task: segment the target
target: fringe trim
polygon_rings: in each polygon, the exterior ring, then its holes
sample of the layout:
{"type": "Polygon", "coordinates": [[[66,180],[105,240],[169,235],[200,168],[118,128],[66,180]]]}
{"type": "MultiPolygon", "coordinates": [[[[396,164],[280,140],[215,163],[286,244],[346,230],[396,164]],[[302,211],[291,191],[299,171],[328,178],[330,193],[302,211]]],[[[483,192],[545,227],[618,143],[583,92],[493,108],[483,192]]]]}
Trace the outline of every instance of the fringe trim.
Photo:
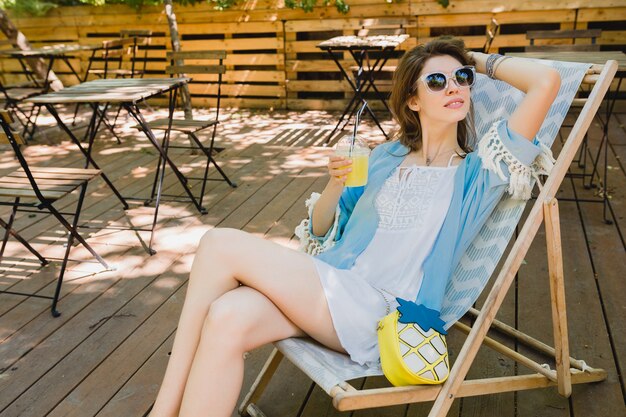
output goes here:
{"type": "Polygon", "coordinates": [[[542,151],[530,166],[525,165],[514,156],[505,146],[498,134],[498,127],[499,123],[495,123],[478,144],[478,155],[482,161],[483,167],[497,174],[501,180],[506,180],[506,176],[502,169],[501,162],[503,162],[507,165],[509,172],[509,184],[507,191],[513,199],[526,200],[530,198],[533,185],[532,179],[539,180],[539,175],[548,175],[553,167],[555,161],[550,150],[547,146],[540,144],[542,151]]]}
{"type": "Polygon", "coordinates": [[[321,195],[320,193],[313,192],[309,198],[305,201],[305,205],[308,211],[308,218],[303,219],[299,225],[295,229],[295,235],[300,239],[299,250],[311,255],[317,255],[331,248],[335,245],[335,238],[337,234],[339,226],[339,221],[340,209],[337,205],[333,224],[327,238],[323,239],[312,235],[310,231],[310,223],[314,207],[321,195]]]}

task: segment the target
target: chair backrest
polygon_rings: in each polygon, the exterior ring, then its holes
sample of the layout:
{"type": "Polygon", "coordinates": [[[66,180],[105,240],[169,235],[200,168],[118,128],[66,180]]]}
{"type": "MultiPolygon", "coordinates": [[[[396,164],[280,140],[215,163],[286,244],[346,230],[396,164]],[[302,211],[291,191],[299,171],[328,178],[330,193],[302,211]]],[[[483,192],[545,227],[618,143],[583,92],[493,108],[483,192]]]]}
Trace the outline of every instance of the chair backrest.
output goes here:
{"type": "MultiPolygon", "coordinates": [[[[467,312],[483,290],[501,258],[521,216],[527,202],[504,197],[493,211],[465,252],[447,285],[441,313],[441,317],[449,327],[467,312]]],[[[494,122],[501,119],[508,119],[523,98],[523,93],[510,85],[498,80],[492,80],[482,74],[478,74],[472,93],[472,101],[475,111],[476,130],[478,139],[483,136],[494,122]]],[[[541,60],[542,64],[555,68],[561,74],[561,87],[536,137],[544,145],[550,148],[555,139],[581,83],[589,70],[590,64],[586,64],[541,60]]]]}
{"type": "Polygon", "coordinates": [[[217,75],[217,101],[216,108],[219,113],[223,75],[226,71],[226,67],[223,62],[227,55],[225,50],[204,50],[202,51],[188,51],[168,52],[166,56],[170,63],[165,69],[166,73],[172,76],[182,76],[191,75],[193,80],[193,75],[217,75]]]}
{"type": "Polygon", "coordinates": [[[367,18],[369,19],[364,19],[359,22],[360,28],[357,34],[359,36],[397,35],[407,34],[407,28],[411,26],[411,21],[406,18],[367,18]]]}
{"type": "Polygon", "coordinates": [[[145,74],[148,56],[148,46],[150,46],[153,34],[153,30],[143,29],[124,29],[120,31],[120,39],[126,39],[130,38],[135,41],[130,49],[131,69],[132,73],[131,78],[134,78],[137,73],[141,78],[145,74]],[[142,62],[142,67],[141,71],[136,70],[136,64],[140,61],[142,62]],[[138,58],[139,52],[143,47],[143,58],[138,58]]]}
{"type": "MultiPolygon", "coordinates": [[[[143,77],[147,64],[147,55],[148,51],[147,46],[151,44],[152,30],[147,30],[124,29],[120,31],[119,38],[102,41],[103,48],[99,57],[93,54],[89,64],[90,69],[93,65],[92,60],[101,60],[104,64],[102,78],[107,78],[109,71],[118,70],[123,70],[125,66],[130,65],[128,77],[135,78],[136,75],[143,77]],[[142,46],[144,52],[143,57],[139,59],[138,54],[142,46]],[[142,63],[142,68],[138,70],[137,65],[138,61],[142,63]]],[[[120,76],[116,71],[115,76],[120,76]]]]}
{"type": "Polygon", "coordinates": [[[600,51],[600,45],[596,43],[596,39],[601,36],[602,29],[586,29],[584,30],[557,30],[535,31],[527,31],[526,38],[530,41],[530,45],[525,47],[525,51],[529,52],[546,51],[600,51]],[[573,42],[570,44],[548,44],[536,45],[534,41],[540,39],[540,40],[559,39],[569,39],[573,42]],[[590,40],[590,43],[576,43],[576,40],[590,40]]]}
{"type": "Polygon", "coordinates": [[[485,43],[483,47],[483,53],[489,53],[489,50],[495,38],[499,33],[500,29],[500,25],[498,21],[492,16],[490,23],[486,29],[485,39],[485,43]]]}
{"type": "MultiPolygon", "coordinates": [[[[121,69],[125,60],[129,55],[136,41],[134,38],[118,38],[116,39],[106,40],[102,42],[102,48],[99,60],[95,54],[92,55],[92,61],[97,59],[104,63],[103,70],[104,72],[101,78],[106,78],[110,70],[121,69]]],[[[89,68],[93,67],[93,62],[89,62],[89,68]]]]}

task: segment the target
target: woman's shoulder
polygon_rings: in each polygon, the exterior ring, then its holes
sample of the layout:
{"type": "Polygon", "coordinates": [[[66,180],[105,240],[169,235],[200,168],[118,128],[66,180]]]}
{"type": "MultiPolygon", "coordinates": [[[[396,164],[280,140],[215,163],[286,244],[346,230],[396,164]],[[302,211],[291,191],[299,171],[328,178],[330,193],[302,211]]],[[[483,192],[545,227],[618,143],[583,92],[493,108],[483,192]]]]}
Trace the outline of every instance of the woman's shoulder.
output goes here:
{"type": "Polygon", "coordinates": [[[372,157],[383,157],[387,156],[392,157],[400,157],[405,156],[408,150],[407,147],[402,144],[397,140],[391,140],[379,144],[374,147],[372,151],[372,157]]]}

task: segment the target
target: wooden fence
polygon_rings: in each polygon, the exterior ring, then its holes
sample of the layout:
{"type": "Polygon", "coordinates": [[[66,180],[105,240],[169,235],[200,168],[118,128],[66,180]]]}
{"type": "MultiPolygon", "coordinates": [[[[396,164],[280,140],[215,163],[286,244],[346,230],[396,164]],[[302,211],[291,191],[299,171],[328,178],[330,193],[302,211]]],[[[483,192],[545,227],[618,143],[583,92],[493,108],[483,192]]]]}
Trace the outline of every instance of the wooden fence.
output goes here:
{"type": "MultiPolygon", "coordinates": [[[[285,8],[281,0],[240,0],[237,6],[225,11],[214,10],[212,5],[175,6],[183,50],[224,49],[228,50],[226,84],[223,88],[226,106],[258,108],[317,109],[339,109],[344,107],[349,96],[349,85],[342,80],[334,62],[317,48],[316,44],[333,36],[354,34],[365,25],[402,18],[410,38],[388,64],[393,65],[402,51],[442,34],[452,34],[463,38],[469,48],[480,50],[485,42],[485,29],[493,16],[501,23],[501,30],[491,46],[491,52],[521,51],[528,42],[524,36],[528,29],[573,29],[602,28],[602,36],[598,41],[605,50],[623,50],[626,45],[626,2],[622,0],[551,1],[547,0],[452,0],[446,9],[435,0],[416,0],[387,2],[383,0],[349,0],[350,12],[344,16],[333,7],[317,7],[310,13],[285,8]]],[[[116,37],[121,29],[151,29],[154,34],[150,45],[145,47],[148,76],[164,76],[165,54],[170,45],[167,22],[162,7],[147,7],[139,12],[125,6],[90,7],[59,7],[45,17],[35,18],[13,17],[15,23],[34,45],[77,42],[91,43],[116,37]]],[[[210,76],[194,79],[191,88],[195,106],[209,105],[214,101],[215,87],[210,76]]],[[[0,70],[6,74],[19,71],[17,63],[11,60],[0,60],[0,70]]],[[[72,84],[76,82],[61,62],[55,69],[64,83],[72,84]]],[[[72,59],[72,65],[83,70],[87,67],[88,55],[82,54],[72,59]]],[[[348,70],[354,63],[346,53],[339,61],[348,70]]]]}

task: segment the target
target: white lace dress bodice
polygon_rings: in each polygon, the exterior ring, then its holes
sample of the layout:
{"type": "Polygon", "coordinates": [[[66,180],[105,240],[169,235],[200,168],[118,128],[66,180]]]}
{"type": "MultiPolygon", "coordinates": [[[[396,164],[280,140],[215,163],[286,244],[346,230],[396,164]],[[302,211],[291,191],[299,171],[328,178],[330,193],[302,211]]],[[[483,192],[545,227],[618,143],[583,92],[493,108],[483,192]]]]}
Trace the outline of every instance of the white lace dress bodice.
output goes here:
{"type": "Polygon", "coordinates": [[[456,166],[440,167],[425,167],[411,166],[397,168],[384,184],[375,200],[375,205],[379,218],[378,228],[370,243],[358,257],[350,270],[338,269],[318,259],[315,263],[326,295],[334,326],[342,345],[354,361],[362,364],[379,360],[376,328],[378,320],[397,306],[396,297],[414,300],[420,288],[423,276],[422,266],[433,246],[451,202],[456,166]]]}

